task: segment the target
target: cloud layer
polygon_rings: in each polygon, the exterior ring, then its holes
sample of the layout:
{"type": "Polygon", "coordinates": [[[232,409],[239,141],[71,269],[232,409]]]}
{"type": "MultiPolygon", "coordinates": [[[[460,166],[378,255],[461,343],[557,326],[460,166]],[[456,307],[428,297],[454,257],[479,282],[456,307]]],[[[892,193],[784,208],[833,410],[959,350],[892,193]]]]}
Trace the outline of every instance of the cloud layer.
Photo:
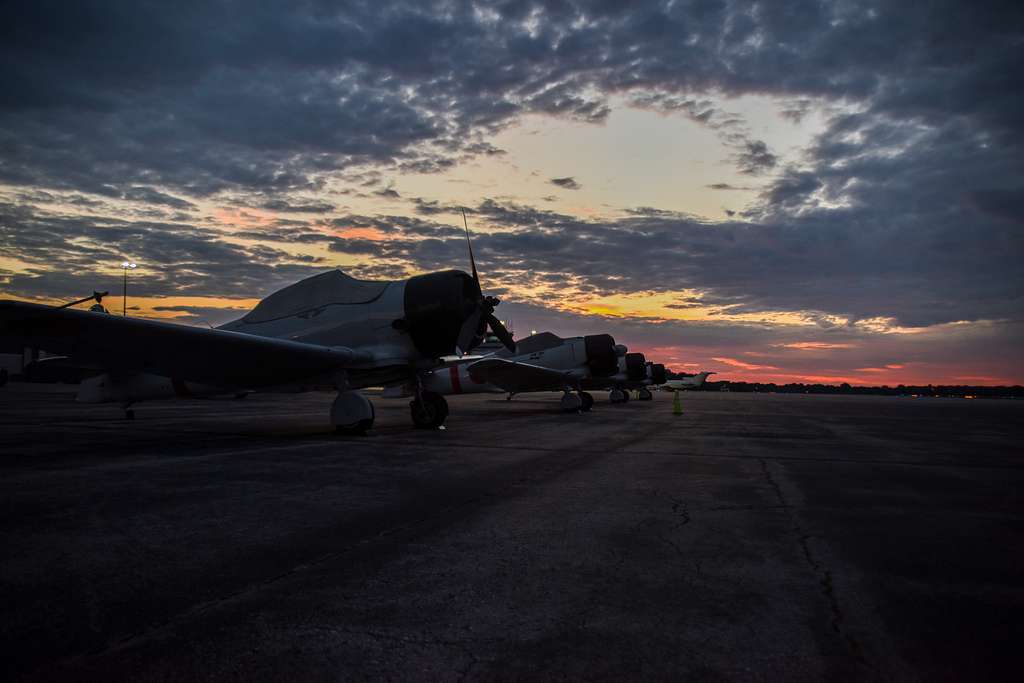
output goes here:
{"type": "MultiPolygon", "coordinates": [[[[460,263],[458,205],[448,196],[411,197],[391,183],[409,173],[443,173],[475,159],[501,158],[494,136],[530,115],[602,125],[616,102],[689,119],[719,139],[743,185],[706,179],[708,190],[760,190],[756,200],[721,223],[654,207],[609,207],[585,214],[536,208],[537,201],[486,193],[469,202],[478,229],[478,255],[499,290],[587,296],[698,292],[699,303],[733,315],[784,312],[819,318],[822,335],[837,324],[913,329],[981,320],[989,343],[1016,338],[1024,304],[1024,9],[1018,2],[930,3],[700,0],[646,3],[520,2],[444,2],[337,3],[280,1],[240,9],[234,2],[31,2],[8,8],[0,36],[0,258],[22,265],[1,275],[7,295],[64,297],[91,291],[105,264],[127,253],[151,265],[141,290],[248,297],[341,260],[364,276],[387,277],[460,263]],[[795,155],[768,143],[729,97],[770,97],[787,122],[820,116],[823,132],[795,155]],[[204,207],[229,207],[236,222],[229,230],[204,207]],[[348,198],[363,198],[405,211],[346,207],[348,198]]],[[[540,176],[575,198],[593,185],[571,159],[540,176]]],[[[720,354],[751,366],[774,363],[720,354]]]]}

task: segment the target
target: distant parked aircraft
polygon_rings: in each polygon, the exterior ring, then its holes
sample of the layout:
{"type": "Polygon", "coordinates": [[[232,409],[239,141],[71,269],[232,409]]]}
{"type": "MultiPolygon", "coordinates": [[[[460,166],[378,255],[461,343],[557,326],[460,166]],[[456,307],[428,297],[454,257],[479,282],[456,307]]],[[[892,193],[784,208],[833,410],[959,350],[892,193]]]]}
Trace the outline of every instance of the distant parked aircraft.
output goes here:
{"type": "Polygon", "coordinates": [[[717,373],[713,372],[704,371],[691,376],[686,376],[679,379],[672,379],[662,384],[660,388],[668,390],[681,390],[698,388],[704,384],[708,376],[717,373]]]}

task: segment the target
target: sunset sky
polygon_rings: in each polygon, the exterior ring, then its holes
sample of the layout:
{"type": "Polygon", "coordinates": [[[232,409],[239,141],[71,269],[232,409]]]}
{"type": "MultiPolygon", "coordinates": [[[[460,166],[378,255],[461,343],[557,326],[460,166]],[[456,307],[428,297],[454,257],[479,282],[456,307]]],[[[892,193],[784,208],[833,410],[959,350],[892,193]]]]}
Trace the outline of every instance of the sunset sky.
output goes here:
{"type": "Polygon", "coordinates": [[[0,297],[62,303],[105,288],[120,295],[122,260],[137,261],[129,286],[131,313],[204,325],[229,321],[281,286],[337,266],[358,278],[393,279],[442,268],[469,268],[459,207],[466,207],[485,291],[503,297],[498,313],[521,337],[536,329],[565,335],[604,332],[678,371],[712,370],[728,380],[873,384],[1024,384],[1024,14],[1019,3],[955,2],[408,2],[324,3],[132,2],[27,2],[6,12],[0,35],[0,297]]]}

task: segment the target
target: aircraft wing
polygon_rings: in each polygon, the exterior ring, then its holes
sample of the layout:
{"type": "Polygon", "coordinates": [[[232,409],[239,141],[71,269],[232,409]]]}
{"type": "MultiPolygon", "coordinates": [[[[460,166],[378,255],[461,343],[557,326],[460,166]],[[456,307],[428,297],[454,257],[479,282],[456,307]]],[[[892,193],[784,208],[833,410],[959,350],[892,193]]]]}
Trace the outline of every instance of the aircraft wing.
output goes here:
{"type": "Polygon", "coordinates": [[[515,392],[542,391],[562,389],[571,375],[570,371],[557,370],[540,366],[497,358],[489,358],[472,363],[467,369],[471,377],[482,382],[493,384],[506,391],[515,392]]]}
{"type": "Polygon", "coordinates": [[[146,372],[219,386],[257,387],[275,385],[324,374],[353,364],[372,360],[368,354],[341,347],[329,347],[255,335],[124,317],[102,313],[11,301],[0,301],[0,337],[6,345],[30,346],[70,357],[74,362],[127,374],[146,372]]]}

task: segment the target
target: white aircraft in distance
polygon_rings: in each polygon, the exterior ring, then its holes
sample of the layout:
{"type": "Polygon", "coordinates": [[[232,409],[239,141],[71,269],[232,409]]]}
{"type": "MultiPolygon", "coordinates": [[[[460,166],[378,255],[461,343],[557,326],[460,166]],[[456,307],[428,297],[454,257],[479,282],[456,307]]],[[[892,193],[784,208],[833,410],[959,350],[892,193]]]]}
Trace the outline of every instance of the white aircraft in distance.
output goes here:
{"type": "Polygon", "coordinates": [[[338,392],[330,411],[330,422],[340,431],[363,433],[373,425],[374,405],[357,389],[413,381],[416,386],[411,412],[414,425],[425,429],[442,425],[449,412],[444,398],[419,386],[414,380],[424,371],[439,365],[442,356],[468,351],[481,342],[488,326],[509,349],[515,349],[512,337],[492,312],[500,300],[483,294],[470,247],[473,276],[458,270],[440,271],[397,281],[363,281],[334,270],[305,279],[267,296],[245,316],[216,329],[210,329],[16,301],[0,301],[0,337],[6,346],[14,343],[68,357],[66,362],[93,370],[94,375],[81,383],[77,399],[84,402],[120,402],[128,419],[134,416],[131,406],[138,401],[183,396],[209,396],[252,391],[297,392],[320,389],[338,392]]]}
{"type": "Polygon", "coordinates": [[[713,372],[704,371],[693,375],[685,376],[679,379],[674,379],[668,380],[660,385],[660,388],[666,390],[681,390],[698,388],[704,384],[708,376],[717,373],[713,372]]]}
{"type": "MultiPolygon", "coordinates": [[[[422,386],[429,391],[447,395],[467,393],[507,393],[509,398],[518,393],[553,391],[562,391],[561,407],[567,411],[589,411],[593,404],[593,397],[581,388],[584,383],[615,375],[619,368],[619,359],[627,350],[607,334],[591,335],[564,339],[550,332],[543,332],[517,341],[515,352],[502,350],[482,358],[464,359],[425,373],[422,377],[422,386]]],[[[406,387],[403,393],[388,392],[391,397],[408,395],[411,387],[406,387]]]]}

